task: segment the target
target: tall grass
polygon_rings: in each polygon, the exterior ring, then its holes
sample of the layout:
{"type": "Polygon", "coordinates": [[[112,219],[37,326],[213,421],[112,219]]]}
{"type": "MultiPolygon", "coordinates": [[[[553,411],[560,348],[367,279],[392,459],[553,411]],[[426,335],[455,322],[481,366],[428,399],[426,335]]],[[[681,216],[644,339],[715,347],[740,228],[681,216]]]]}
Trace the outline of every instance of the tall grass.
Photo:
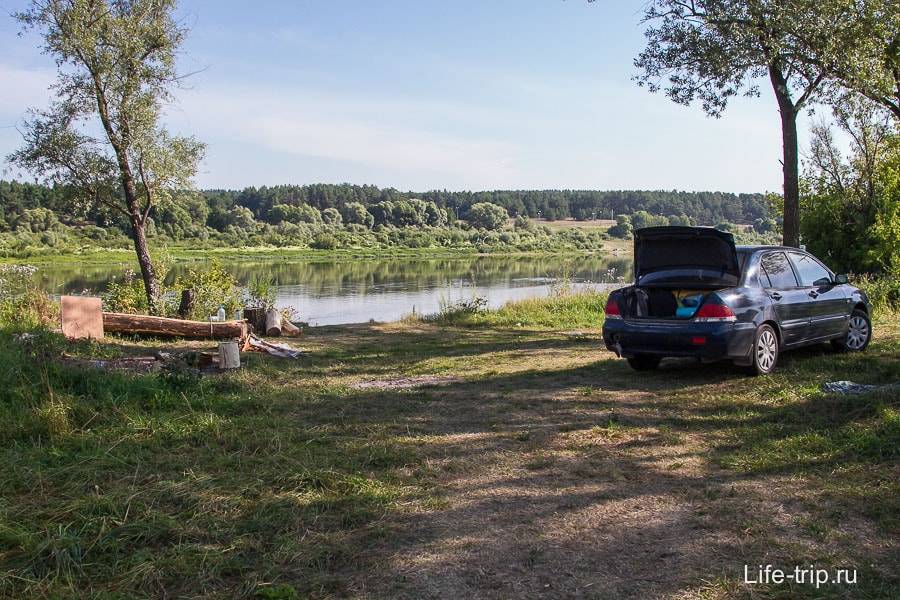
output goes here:
{"type": "Polygon", "coordinates": [[[865,291],[872,305],[877,317],[890,316],[900,312],[900,274],[888,274],[878,277],[865,275],[852,276],[853,284],[865,291]]]}
{"type": "Polygon", "coordinates": [[[442,309],[439,313],[422,317],[424,321],[445,325],[544,328],[558,329],[563,328],[598,328],[602,325],[607,294],[593,291],[568,292],[544,297],[511,301],[496,309],[486,309],[483,305],[473,306],[468,300],[464,305],[457,303],[442,309]]]}
{"type": "Polygon", "coordinates": [[[271,383],[276,371],[261,361],[239,373],[200,378],[188,372],[165,371],[149,375],[129,375],[91,367],[95,360],[116,358],[135,350],[106,342],[67,342],[60,335],[39,330],[24,336],[0,329],[0,460],[5,467],[0,470],[0,598],[260,597],[275,588],[289,598],[305,594],[340,595],[342,582],[336,573],[352,567],[363,547],[380,534],[376,522],[399,502],[409,506],[408,485],[396,472],[411,461],[409,452],[377,425],[367,426],[364,439],[346,408],[321,410],[331,396],[304,388],[294,375],[284,376],[292,385],[283,392],[271,383]],[[287,573],[294,587],[275,585],[287,573]]]}

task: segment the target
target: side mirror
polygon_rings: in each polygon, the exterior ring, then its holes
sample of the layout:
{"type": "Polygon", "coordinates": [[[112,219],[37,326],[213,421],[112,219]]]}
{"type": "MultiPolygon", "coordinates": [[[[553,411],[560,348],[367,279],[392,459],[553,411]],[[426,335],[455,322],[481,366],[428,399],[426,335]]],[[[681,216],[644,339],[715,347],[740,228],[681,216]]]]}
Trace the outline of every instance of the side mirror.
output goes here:
{"type": "Polygon", "coordinates": [[[849,279],[847,274],[837,274],[834,278],[834,283],[838,285],[845,284],[849,283],[849,279]]]}

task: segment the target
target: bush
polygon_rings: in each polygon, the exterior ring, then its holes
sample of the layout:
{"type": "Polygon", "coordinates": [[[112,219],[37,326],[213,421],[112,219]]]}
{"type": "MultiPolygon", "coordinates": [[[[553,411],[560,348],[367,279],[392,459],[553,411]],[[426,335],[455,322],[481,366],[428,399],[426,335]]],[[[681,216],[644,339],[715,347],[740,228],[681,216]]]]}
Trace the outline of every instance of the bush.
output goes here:
{"type": "Polygon", "coordinates": [[[617,224],[608,229],[608,235],[615,238],[624,239],[630,239],[633,234],[633,228],[631,218],[627,215],[617,215],[616,218],[617,224]]]}
{"type": "Polygon", "coordinates": [[[339,248],[339,243],[336,237],[329,233],[322,232],[316,235],[310,244],[311,248],[323,250],[331,250],[339,248]]]}
{"type": "Polygon", "coordinates": [[[506,223],[508,216],[506,209],[498,205],[487,202],[480,202],[471,206],[467,214],[466,219],[472,226],[480,229],[491,230],[495,230],[500,228],[506,223]]]}
{"type": "Polygon", "coordinates": [[[470,299],[460,299],[452,302],[448,299],[442,297],[440,301],[440,308],[437,314],[424,316],[424,320],[445,324],[453,324],[467,321],[473,316],[484,312],[487,307],[487,299],[483,297],[474,296],[470,299]]]}
{"type": "Polygon", "coordinates": [[[47,325],[56,320],[56,308],[47,295],[40,288],[36,280],[37,268],[27,265],[0,265],[0,326],[5,328],[24,329],[30,329],[47,325]]]}
{"type": "Polygon", "coordinates": [[[106,292],[101,296],[105,311],[134,314],[146,314],[149,310],[143,280],[137,276],[133,270],[127,269],[121,278],[114,279],[108,284],[106,292]]]}
{"type": "Polygon", "coordinates": [[[654,215],[642,210],[632,214],[631,219],[632,226],[634,230],[650,227],[661,226],[666,226],[670,224],[668,217],[661,215],[654,215]]]}
{"type": "Polygon", "coordinates": [[[853,276],[852,279],[855,285],[865,291],[874,309],[878,313],[900,311],[900,273],[881,277],[876,277],[867,275],[853,276]]]}
{"type": "Polygon", "coordinates": [[[194,295],[194,302],[189,317],[200,320],[205,320],[210,316],[215,314],[221,305],[229,317],[239,308],[243,305],[244,292],[239,286],[234,276],[224,269],[218,260],[212,260],[205,269],[189,269],[187,276],[178,279],[174,287],[178,290],[192,289],[194,295]]]}
{"type": "Polygon", "coordinates": [[[272,278],[264,276],[260,274],[256,274],[250,280],[245,290],[245,306],[250,306],[268,309],[274,308],[276,299],[276,280],[272,278]]]}

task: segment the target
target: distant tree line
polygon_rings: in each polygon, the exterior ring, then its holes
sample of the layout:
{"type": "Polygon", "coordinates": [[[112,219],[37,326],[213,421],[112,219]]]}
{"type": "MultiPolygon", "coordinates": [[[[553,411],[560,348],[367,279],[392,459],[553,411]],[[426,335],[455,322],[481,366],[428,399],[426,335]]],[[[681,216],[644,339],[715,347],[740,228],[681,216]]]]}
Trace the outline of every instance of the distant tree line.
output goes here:
{"type": "MultiPolygon", "coordinates": [[[[750,225],[772,219],[769,201],[761,194],[734,194],[718,192],[551,190],[465,192],[433,191],[418,193],[365,185],[335,184],[315,184],[300,186],[287,185],[234,190],[209,190],[181,193],[176,201],[155,206],[151,214],[155,226],[174,238],[198,237],[206,228],[221,232],[231,229],[249,229],[256,223],[356,224],[369,228],[379,225],[401,227],[443,227],[461,219],[483,229],[498,229],[508,217],[524,216],[549,220],[573,218],[577,220],[614,219],[621,215],[648,214],[666,218],[667,223],[713,225],[724,222],[750,225]],[[507,215],[481,207],[473,212],[473,206],[486,203],[502,207],[507,215]]],[[[127,232],[130,226],[123,215],[87,198],[73,198],[74,192],[63,186],[50,186],[12,181],[0,181],[0,231],[10,231],[26,224],[32,232],[48,228],[43,223],[55,219],[66,224],[117,228],[127,232]],[[72,205],[82,209],[73,213],[72,205]]]]}

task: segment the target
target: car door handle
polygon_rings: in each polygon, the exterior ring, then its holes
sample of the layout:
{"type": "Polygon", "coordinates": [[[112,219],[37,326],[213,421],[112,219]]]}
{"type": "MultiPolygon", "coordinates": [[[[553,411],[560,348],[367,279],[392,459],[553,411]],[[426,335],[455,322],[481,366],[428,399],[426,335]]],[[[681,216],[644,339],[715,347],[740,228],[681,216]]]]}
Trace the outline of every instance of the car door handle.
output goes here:
{"type": "Polygon", "coordinates": [[[782,295],[781,294],[777,292],[774,292],[770,294],[770,296],[772,299],[777,301],[781,299],[782,297],[782,295]]]}
{"type": "Polygon", "coordinates": [[[810,291],[808,295],[812,298],[814,299],[818,297],[819,295],[819,293],[815,291],[810,291]]]}

